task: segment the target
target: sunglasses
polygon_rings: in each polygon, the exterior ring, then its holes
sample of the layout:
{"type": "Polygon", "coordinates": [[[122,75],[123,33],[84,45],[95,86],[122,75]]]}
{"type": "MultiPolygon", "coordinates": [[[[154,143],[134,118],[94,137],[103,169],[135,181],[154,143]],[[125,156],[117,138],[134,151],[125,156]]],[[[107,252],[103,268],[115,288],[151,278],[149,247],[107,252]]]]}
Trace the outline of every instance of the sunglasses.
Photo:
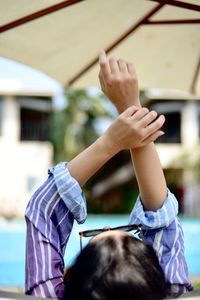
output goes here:
{"type": "Polygon", "coordinates": [[[126,232],[135,231],[134,234],[134,236],[142,240],[143,240],[142,225],[138,225],[132,224],[134,225],[128,225],[115,227],[111,228],[112,227],[107,227],[100,229],[95,229],[83,231],[79,232],[80,238],[80,248],[82,252],[82,238],[85,237],[93,237],[106,231],[109,231],[118,230],[126,232]]]}

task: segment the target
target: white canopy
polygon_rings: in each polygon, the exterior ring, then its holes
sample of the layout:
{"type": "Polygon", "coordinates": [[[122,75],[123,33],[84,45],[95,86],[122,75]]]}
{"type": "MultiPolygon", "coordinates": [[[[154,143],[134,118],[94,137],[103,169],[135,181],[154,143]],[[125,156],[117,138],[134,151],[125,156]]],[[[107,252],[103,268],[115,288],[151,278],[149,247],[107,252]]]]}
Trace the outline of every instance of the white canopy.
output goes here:
{"type": "Polygon", "coordinates": [[[97,60],[99,49],[106,49],[110,54],[134,62],[139,76],[141,88],[147,88],[176,89],[200,95],[200,0],[87,0],[83,1],[77,0],[60,1],[52,0],[17,0],[0,1],[0,55],[33,67],[46,73],[66,86],[70,85],[78,87],[98,86],[98,69],[97,60]]]}

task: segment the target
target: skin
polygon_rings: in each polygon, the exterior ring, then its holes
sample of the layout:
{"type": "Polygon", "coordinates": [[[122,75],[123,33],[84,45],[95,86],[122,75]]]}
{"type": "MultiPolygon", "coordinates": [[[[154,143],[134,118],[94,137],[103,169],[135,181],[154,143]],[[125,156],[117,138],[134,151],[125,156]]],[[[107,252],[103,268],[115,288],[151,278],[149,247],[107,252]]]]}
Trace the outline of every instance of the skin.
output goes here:
{"type": "Polygon", "coordinates": [[[129,233],[118,230],[112,230],[114,231],[109,230],[104,232],[103,232],[93,237],[90,241],[91,242],[95,242],[100,239],[108,237],[120,238],[118,237],[124,236],[128,234],[129,233]]]}
{"type": "MultiPolygon", "coordinates": [[[[165,119],[162,115],[157,118],[157,113],[141,107],[139,95],[138,79],[133,64],[126,62],[121,59],[117,60],[113,58],[108,60],[104,51],[101,51],[99,57],[100,70],[99,74],[99,78],[102,90],[108,97],[115,106],[120,114],[119,116],[102,136],[89,147],[68,163],[68,168],[71,174],[79,183],[81,187],[86,183],[89,178],[93,175],[109,160],[120,151],[126,149],[130,149],[133,162],[143,204],[146,210],[156,210],[161,207],[165,199],[167,189],[164,176],[156,149],[153,142],[164,133],[161,129],[165,119]]],[[[119,237],[126,233],[119,231],[106,231],[93,238],[92,242],[104,237],[112,236],[119,237]]]]}
{"type": "Polygon", "coordinates": [[[93,175],[109,160],[115,155],[122,150],[132,148],[142,147],[150,143],[152,139],[154,140],[163,133],[159,130],[164,122],[164,118],[159,124],[156,119],[156,115],[151,112],[147,112],[145,108],[142,108],[134,106],[130,106],[122,113],[119,116],[112,124],[105,133],[90,146],[68,163],[68,167],[69,171],[74,178],[78,181],[81,187],[86,183],[89,178],[93,175]]]}
{"type": "MultiPolygon", "coordinates": [[[[139,86],[137,76],[133,64],[120,59],[111,58],[108,60],[104,51],[101,51],[99,55],[99,63],[100,67],[99,78],[102,90],[105,94],[115,106],[119,113],[120,113],[132,105],[139,107],[141,107],[139,96],[139,86]]],[[[162,206],[167,194],[167,188],[165,179],[159,158],[153,141],[155,140],[152,134],[152,141],[149,135],[149,139],[151,142],[143,146],[135,148],[130,147],[133,164],[135,171],[142,201],[145,209],[155,211],[162,206]]],[[[158,136],[161,127],[165,120],[163,114],[156,119],[153,126],[157,129],[158,136]]],[[[148,108],[143,108],[143,113],[149,114],[148,108]]],[[[157,112],[153,111],[150,113],[157,117],[157,112]]]]}

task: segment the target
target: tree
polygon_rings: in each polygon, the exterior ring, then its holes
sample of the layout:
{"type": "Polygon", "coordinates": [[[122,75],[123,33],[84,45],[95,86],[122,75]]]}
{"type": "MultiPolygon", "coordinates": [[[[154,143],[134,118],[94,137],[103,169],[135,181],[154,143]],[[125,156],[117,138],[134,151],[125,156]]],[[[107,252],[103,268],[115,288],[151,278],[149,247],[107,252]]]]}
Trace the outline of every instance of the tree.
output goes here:
{"type": "Polygon", "coordinates": [[[193,173],[193,181],[199,184],[200,180],[200,143],[198,143],[191,148],[183,151],[179,158],[178,159],[179,163],[181,163],[181,166],[188,172],[193,173]]]}
{"type": "Polygon", "coordinates": [[[93,142],[99,135],[97,125],[97,121],[106,119],[110,120],[112,115],[106,107],[105,97],[101,94],[97,94],[93,95],[87,90],[66,90],[66,100],[67,106],[62,110],[56,111],[53,113],[51,125],[51,139],[53,144],[54,152],[54,161],[56,162],[64,160],[70,160],[82,150],[93,142]]]}

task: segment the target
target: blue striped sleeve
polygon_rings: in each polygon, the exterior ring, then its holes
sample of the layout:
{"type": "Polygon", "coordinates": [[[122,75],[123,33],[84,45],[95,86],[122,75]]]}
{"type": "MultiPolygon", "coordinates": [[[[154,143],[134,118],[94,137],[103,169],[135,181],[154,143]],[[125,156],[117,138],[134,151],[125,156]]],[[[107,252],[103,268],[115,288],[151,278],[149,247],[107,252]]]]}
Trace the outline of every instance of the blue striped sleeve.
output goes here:
{"type": "Polygon", "coordinates": [[[66,162],[62,162],[57,165],[49,170],[49,174],[53,174],[56,186],[59,194],[62,199],[67,207],[73,215],[74,217],[78,223],[84,223],[87,217],[87,213],[86,202],[84,194],[81,188],[78,183],[70,174],[67,168],[67,166],[66,162]]]}
{"type": "Polygon", "coordinates": [[[167,192],[167,196],[162,207],[156,211],[145,211],[140,198],[138,198],[130,216],[129,222],[132,224],[143,224],[143,233],[145,241],[147,244],[153,247],[157,255],[161,266],[165,275],[166,281],[168,285],[168,295],[178,295],[181,293],[192,290],[192,286],[188,277],[188,269],[184,254],[184,240],[182,227],[178,218],[177,219],[178,209],[178,203],[175,196],[168,190],[167,192]]]}
{"type": "Polygon", "coordinates": [[[167,196],[162,207],[156,211],[145,211],[142,203],[140,198],[139,196],[129,218],[129,223],[132,224],[142,224],[144,229],[156,229],[169,226],[173,221],[177,215],[178,213],[178,203],[174,195],[168,190],[167,192],[167,196]]]}
{"type": "Polygon", "coordinates": [[[87,216],[85,198],[81,189],[78,183],[70,174],[65,163],[61,163],[48,170],[49,176],[45,182],[39,187],[30,200],[25,213],[27,228],[26,251],[26,285],[25,289],[27,294],[31,294],[37,296],[62,298],[64,290],[63,278],[64,274],[64,256],[65,248],[69,238],[73,226],[74,218],[80,223],[84,222],[87,216]]]}

